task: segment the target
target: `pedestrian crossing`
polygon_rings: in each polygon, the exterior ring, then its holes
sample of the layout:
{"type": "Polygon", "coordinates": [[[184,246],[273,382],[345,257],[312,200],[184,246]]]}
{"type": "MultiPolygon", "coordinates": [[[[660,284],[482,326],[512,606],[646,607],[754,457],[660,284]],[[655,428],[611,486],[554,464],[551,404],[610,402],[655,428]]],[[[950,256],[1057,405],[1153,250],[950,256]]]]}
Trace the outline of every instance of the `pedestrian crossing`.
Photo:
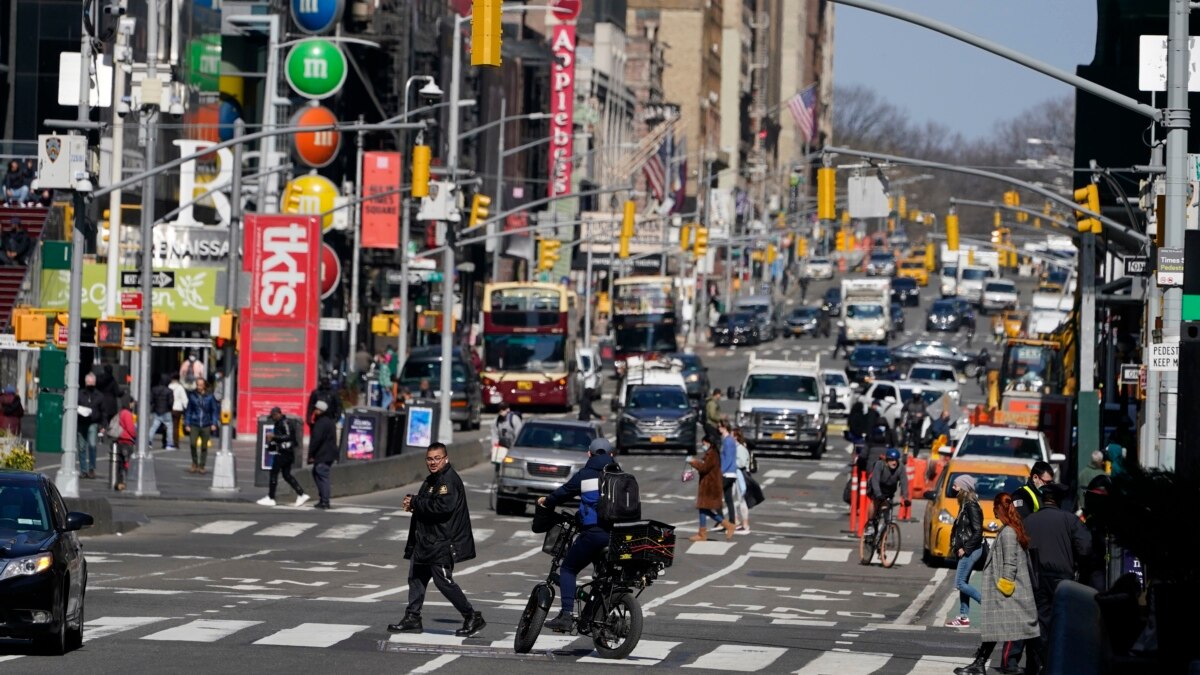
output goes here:
{"type": "MultiPolygon", "coordinates": [[[[423,666],[404,665],[412,672],[430,672],[459,657],[516,657],[512,651],[514,632],[486,629],[482,635],[471,638],[457,637],[449,630],[429,630],[421,634],[387,634],[382,626],[310,622],[283,624],[251,619],[189,619],[185,617],[138,616],[103,616],[85,622],[84,643],[115,639],[201,645],[219,643],[222,647],[323,649],[364,647],[379,651],[422,658],[423,666]],[[346,644],[357,637],[359,644],[346,644]]],[[[663,666],[726,672],[791,672],[801,675],[868,675],[885,672],[901,675],[930,675],[944,673],[971,661],[967,646],[957,655],[904,655],[836,649],[828,651],[763,644],[721,643],[703,639],[661,640],[643,639],[625,661],[602,659],[594,649],[591,638],[546,632],[540,634],[529,657],[538,659],[551,652],[556,662],[621,666],[663,666]]],[[[12,661],[26,657],[5,655],[0,661],[12,661]]]]}

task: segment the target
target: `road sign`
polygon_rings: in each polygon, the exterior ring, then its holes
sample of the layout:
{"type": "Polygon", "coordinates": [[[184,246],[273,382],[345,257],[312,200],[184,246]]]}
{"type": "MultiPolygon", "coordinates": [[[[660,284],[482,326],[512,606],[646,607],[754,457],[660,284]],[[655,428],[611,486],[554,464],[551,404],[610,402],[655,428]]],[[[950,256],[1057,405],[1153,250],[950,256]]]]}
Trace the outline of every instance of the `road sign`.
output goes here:
{"type": "Polygon", "coordinates": [[[1140,276],[1142,277],[1149,276],[1150,266],[1148,256],[1128,256],[1124,258],[1125,272],[1125,276],[1140,276]]]}
{"type": "Polygon", "coordinates": [[[582,0],[552,0],[551,5],[556,19],[561,22],[574,21],[580,13],[582,8],[582,0]]]}
{"type": "Polygon", "coordinates": [[[60,323],[55,323],[55,340],[56,346],[63,347],[68,343],[69,337],[68,326],[60,323]]]}
{"type": "Polygon", "coordinates": [[[1125,385],[1131,385],[1136,384],[1140,381],[1141,364],[1122,364],[1120,368],[1120,384],[1125,385]]]}
{"type": "MultiPolygon", "coordinates": [[[[330,130],[299,132],[293,135],[293,148],[295,156],[310,167],[323,167],[331,163],[340,150],[342,136],[340,131],[330,130]]],[[[291,125],[301,127],[320,127],[336,124],[337,119],[333,112],[324,106],[314,104],[300,109],[292,118],[291,125]]]]}
{"type": "Polygon", "coordinates": [[[1159,248],[1158,253],[1157,283],[1158,287],[1175,287],[1182,286],[1184,273],[1184,250],[1180,248],[1159,248]]]}
{"type": "Polygon", "coordinates": [[[319,321],[319,330],[324,331],[346,332],[348,328],[348,322],[346,318],[340,317],[322,317],[319,321]]]}
{"type": "Polygon", "coordinates": [[[1158,343],[1151,343],[1150,349],[1149,370],[1159,372],[1178,372],[1180,344],[1177,336],[1173,341],[1158,343]]]}
{"type": "MultiPolygon", "coordinates": [[[[154,271],[152,279],[152,287],[159,289],[170,289],[175,287],[175,271],[154,271]]],[[[141,273],[136,271],[121,271],[121,288],[140,288],[141,284],[141,273]]]]}
{"type": "Polygon", "coordinates": [[[342,88],[347,76],[347,64],[345,56],[337,45],[327,40],[315,38],[302,41],[289,52],[285,65],[285,76],[289,84],[296,93],[309,99],[322,99],[336,94],[342,88]]]}
{"type": "Polygon", "coordinates": [[[133,291],[135,292],[122,291],[120,297],[120,304],[122,311],[141,311],[143,307],[143,296],[141,292],[133,291]]]}
{"type": "Polygon", "coordinates": [[[299,29],[310,34],[320,34],[326,32],[341,19],[344,7],[344,0],[290,0],[291,14],[294,22],[299,29]]]}

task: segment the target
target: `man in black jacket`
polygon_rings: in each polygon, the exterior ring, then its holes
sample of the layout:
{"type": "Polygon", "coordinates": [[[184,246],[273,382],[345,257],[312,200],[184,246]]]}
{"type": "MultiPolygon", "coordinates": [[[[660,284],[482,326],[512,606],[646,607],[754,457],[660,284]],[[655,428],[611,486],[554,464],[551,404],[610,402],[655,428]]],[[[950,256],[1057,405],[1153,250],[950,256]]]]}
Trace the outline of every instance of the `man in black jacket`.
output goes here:
{"type": "Polygon", "coordinates": [[[1049,463],[1039,460],[1032,466],[1027,483],[1012,494],[1013,505],[1023,520],[1027,519],[1030,515],[1040,510],[1043,500],[1043,486],[1054,481],[1053,469],[1049,463]]]}
{"type": "MultiPolygon", "coordinates": [[[[84,380],[84,386],[79,390],[77,411],[78,417],[78,447],[81,478],[95,478],[96,450],[103,411],[103,396],[96,386],[96,375],[88,372],[84,380]]],[[[107,419],[102,423],[108,423],[107,419]]]]}
{"type": "Polygon", "coordinates": [[[329,377],[321,377],[318,383],[318,387],[310,393],[307,409],[308,415],[308,421],[311,426],[315,424],[313,417],[317,402],[322,401],[326,403],[326,412],[322,414],[335,422],[341,417],[341,404],[337,393],[332,387],[329,377]]]}
{"type": "Polygon", "coordinates": [[[337,438],[336,426],[329,412],[329,405],[323,400],[317,400],[314,405],[308,459],[313,466],[312,473],[318,491],[319,499],[315,507],[321,509],[329,509],[331,488],[330,477],[332,464],[338,459],[339,449],[337,438]]]}
{"type": "Polygon", "coordinates": [[[1082,522],[1075,515],[1060,508],[1060,503],[1069,495],[1070,487],[1058,483],[1050,482],[1042,486],[1043,499],[1041,509],[1024,519],[1024,526],[1029,537],[1031,560],[1036,563],[1037,576],[1034,597],[1037,608],[1043,646],[1049,634],[1049,627],[1053,611],[1053,599],[1056,588],[1062,581],[1074,578],[1078,560],[1090,554],[1091,547],[1090,536],[1082,522]]]}
{"type": "Polygon", "coordinates": [[[464,624],[455,634],[460,637],[473,637],[487,625],[480,612],[475,610],[452,576],[454,564],[475,558],[475,549],[465,489],[461,479],[449,462],[446,445],[436,442],[430,445],[426,453],[426,466],[430,473],[415,495],[406,495],[402,507],[412,515],[404,557],[410,561],[408,580],[409,601],[403,620],[387,627],[389,631],[419,633],[423,631],[420,613],[424,602],[427,587],[431,577],[438,589],[464,617],[464,624]]]}
{"type": "Polygon", "coordinates": [[[276,506],[275,500],[279,475],[282,474],[284,479],[298,495],[293,506],[301,506],[310,499],[298,482],[291,474],[291,468],[294,462],[297,439],[290,421],[284,416],[280,407],[276,406],[270,412],[270,418],[273,424],[272,433],[268,446],[268,450],[272,458],[268,487],[269,491],[268,496],[258,500],[258,504],[265,506],[276,506]]]}
{"type": "Polygon", "coordinates": [[[164,374],[160,379],[160,383],[151,390],[151,411],[153,416],[151,423],[148,443],[152,445],[154,438],[160,427],[164,429],[165,438],[164,445],[167,451],[176,449],[175,430],[172,412],[174,400],[174,394],[169,387],[170,377],[164,374]]]}

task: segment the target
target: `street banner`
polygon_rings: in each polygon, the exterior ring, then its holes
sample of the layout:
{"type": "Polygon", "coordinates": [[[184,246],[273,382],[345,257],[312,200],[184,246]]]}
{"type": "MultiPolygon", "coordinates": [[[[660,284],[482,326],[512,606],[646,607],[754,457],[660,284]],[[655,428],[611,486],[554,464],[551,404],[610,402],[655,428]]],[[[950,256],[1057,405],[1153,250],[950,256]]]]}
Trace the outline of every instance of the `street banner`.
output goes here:
{"type": "Polygon", "coordinates": [[[239,433],[255,434],[257,419],[278,405],[286,414],[305,418],[307,396],[316,384],[319,324],[321,230],[318,218],[299,214],[275,215],[250,214],[245,219],[244,270],[250,281],[249,305],[241,311],[237,425],[239,433]]]}
{"type": "Polygon", "coordinates": [[[402,179],[401,153],[397,152],[386,152],[374,151],[364,153],[362,172],[363,177],[361,213],[362,223],[361,243],[363,248],[398,249],[400,244],[400,196],[398,192],[402,179]]]}
{"type": "Polygon", "coordinates": [[[571,183],[574,127],[573,114],[575,80],[576,30],[575,23],[560,23],[553,26],[551,47],[553,56],[551,75],[550,128],[550,146],[549,167],[550,183],[548,192],[550,197],[563,195],[571,192],[571,183]]]}

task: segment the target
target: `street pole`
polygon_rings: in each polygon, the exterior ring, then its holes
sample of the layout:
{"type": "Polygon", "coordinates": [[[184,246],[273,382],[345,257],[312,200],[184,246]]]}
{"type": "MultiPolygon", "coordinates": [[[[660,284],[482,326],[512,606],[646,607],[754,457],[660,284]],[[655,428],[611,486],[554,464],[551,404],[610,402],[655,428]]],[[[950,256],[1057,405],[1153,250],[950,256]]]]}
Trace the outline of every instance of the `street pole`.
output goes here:
{"type": "MultiPolygon", "coordinates": [[[[122,69],[125,62],[124,55],[129,45],[129,36],[125,30],[119,29],[116,36],[116,42],[114,50],[112,108],[112,138],[110,168],[111,179],[114,184],[120,181],[123,169],[124,133],[125,135],[124,116],[116,111],[125,96],[126,77],[122,69]]],[[[122,197],[120,189],[109,194],[109,235],[106,276],[106,303],[104,315],[108,317],[115,317],[118,311],[119,279],[119,270],[121,262],[122,222],[122,197]]],[[[132,19],[120,19],[123,28],[126,22],[132,19]]]]}
{"type": "MultiPolygon", "coordinates": [[[[585,282],[586,301],[584,305],[584,346],[591,347],[592,317],[594,309],[595,294],[593,280],[593,267],[592,248],[594,244],[594,238],[589,237],[587,242],[585,282]]],[[[592,231],[594,221],[589,227],[589,235],[594,235],[592,231]]]]}
{"type": "MultiPolygon", "coordinates": [[[[1187,166],[1188,130],[1191,122],[1188,98],[1189,60],[1189,0],[1172,0],[1169,16],[1167,78],[1167,108],[1164,112],[1163,126],[1167,127],[1166,144],[1166,219],[1163,246],[1183,249],[1188,195],[1187,166]]],[[[1181,406],[1178,397],[1178,371],[1161,372],[1160,396],[1165,400],[1165,430],[1159,433],[1158,442],[1160,467],[1171,469],[1177,468],[1177,437],[1176,428],[1178,415],[1195,414],[1195,409],[1189,410],[1194,401],[1181,406]]],[[[1166,341],[1179,340],[1182,308],[1182,289],[1177,287],[1164,288],[1162,300],[1162,339],[1166,341]]],[[[1181,354],[1180,365],[1184,366],[1181,354]]]]}
{"type": "MultiPolygon", "coordinates": [[[[231,339],[223,348],[223,360],[226,377],[222,402],[220,449],[215,458],[211,489],[217,491],[236,491],[236,464],[232,450],[233,416],[236,404],[237,371],[234,365],[235,355],[234,343],[231,339]]],[[[233,166],[231,184],[229,240],[230,244],[228,259],[226,288],[225,311],[239,315],[238,282],[241,271],[239,251],[241,242],[243,163],[243,145],[239,144],[233,147],[233,166]]],[[[242,136],[245,130],[244,121],[239,118],[234,124],[234,136],[242,136]]]]}
{"type": "MultiPolygon", "coordinates": [[[[453,223],[448,219],[444,224],[445,248],[443,252],[443,266],[442,320],[438,441],[447,444],[452,443],[453,427],[450,419],[452,391],[453,318],[454,296],[455,257],[454,248],[451,244],[453,223]]],[[[453,17],[453,37],[451,79],[449,90],[449,109],[447,165],[451,182],[456,179],[458,166],[458,140],[460,113],[458,105],[462,64],[462,33],[460,17],[453,17]]]]}
{"type": "MultiPolygon", "coordinates": [[[[152,238],[157,175],[150,174],[142,187],[140,288],[142,296],[142,306],[137,334],[139,342],[137,395],[138,419],[135,496],[159,496],[152,455],[148,451],[150,442],[152,353],[153,265],[152,238]]],[[[157,55],[159,38],[158,11],[158,0],[147,0],[147,79],[156,79],[158,70],[157,55]]],[[[156,102],[145,107],[141,121],[145,138],[145,170],[151,171],[156,163],[158,106],[156,102]]]]}
{"type": "MultiPolygon", "coordinates": [[[[498,146],[496,156],[496,165],[497,181],[496,196],[497,212],[502,212],[504,208],[504,179],[505,119],[507,98],[502,95],[500,105],[500,121],[498,133],[498,146]]],[[[500,258],[503,247],[504,238],[502,236],[492,241],[491,276],[492,281],[499,281],[499,272],[500,258]]],[[[488,224],[488,234],[497,234],[503,231],[503,225],[497,222],[488,224]]]]}
{"type": "Polygon", "coordinates": [[[397,358],[396,367],[402,367],[407,357],[409,313],[409,283],[408,279],[409,263],[408,248],[409,250],[411,217],[410,212],[411,207],[409,198],[405,196],[402,200],[401,244],[401,257],[400,270],[401,274],[398,341],[397,358]]]}
{"type": "MultiPolygon", "coordinates": [[[[348,360],[352,360],[358,346],[358,331],[360,320],[360,297],[362,216],[362,208],[361,204],[352,210],[353,225],[354,223],[351,280],[351,297],[350,302],[348,360]]],[[[364,131],[359,131],[356,136],[356,172],[355,193],[360,201],[364,197],[362,184],[363,178],[364,144],[364,131]]],[[[361,114],[358,121],[361,125],[365,121],[361,114]]]]}

